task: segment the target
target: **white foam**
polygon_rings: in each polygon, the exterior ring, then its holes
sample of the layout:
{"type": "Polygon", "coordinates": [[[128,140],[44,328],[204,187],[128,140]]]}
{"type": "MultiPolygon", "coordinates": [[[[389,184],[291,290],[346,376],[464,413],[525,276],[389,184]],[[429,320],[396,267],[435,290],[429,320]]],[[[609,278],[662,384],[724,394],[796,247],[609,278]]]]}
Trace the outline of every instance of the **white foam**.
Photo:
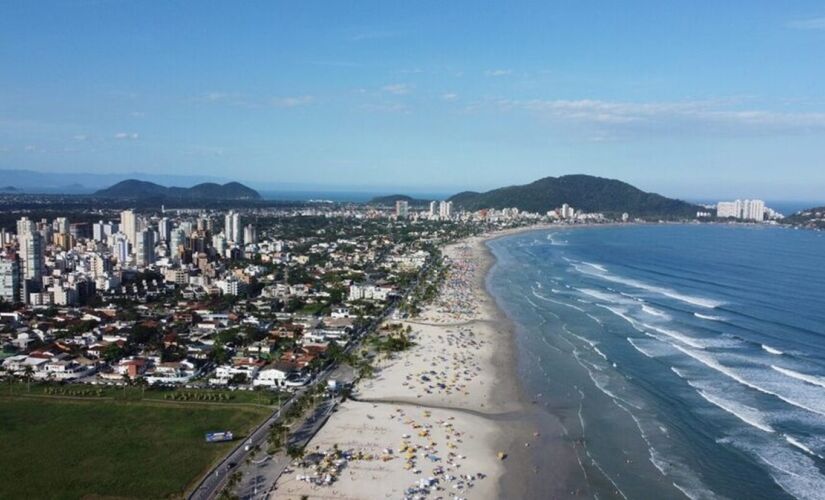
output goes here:
{"type": "Polygon", "coordinates": [[[549,233],[546,238],[550,243],[553,246],[566,246],[567,242],[565,241],[560,241],[554,238],[555,234],[553,233],[549,233]]]}
{"type": "Polygon", "coordinates": [[[783,392],[779,392],[776,388],[768,388],[759,385],[744,378],[734,370],[721,364],[717,359],[703,352],[697,352],[687,348],[674,344],[677,349],[692,358],[708,367],[713,369],[746,386],[766,394],[772,395],[789,404],[813,413],[825,416],[825,400],[821,397],[808,397],[812,395],[805,393],[800,394],[799,391],[789,387],[784,387],[783,392]],[[789,396],[787,392],[795,393],[793,394],[799,398],[789,396]],[[807,400],[807,404],[801,402],[797,399],[807,400]]]}
{"type": "Polygon", "coordinates": [[[531,289],[532,294],[537,298],[549,302],[568,307],[572,308],[580,312],[585,312],[584,309],[569,303],[559,301],[549,298],[537,293],[535,289],[531,289]]]}
{"type": "Polygon", "coordinates": [[[764,344],[761,344],[761,348],[767,352],[771,354],[778,355],[782,355],[785,353],[784,352],[764,344]]]}
{"type": "Polygon", "coordinates": [[[600,304],[595,304],[599,307],[606,309],[630,323],[637,331],[644,332],[636,320],[625,314],[626,311],[617,309],[617,308],[600,304]]]}
{"type": "Polygon", "coordinates": [[[771,468],[771,477],[781,488],[791,495],[799,499],[822,499],[822,493],[825,489],[825,479],[812,458],[785,446],[770,445],[751,443],[733,443],[751,452],[771,468]]]}
{"type": "Polygon", "coordinates": [[[697,391],[702,398],[736,417],[742,421],[756,428],[769,433],[774,433],[775,431],[765,420],[764,415],[758,410],[749,406],[711,394],[701,389],[697,391]]]}
{"type": "Polygon", "coordinates": [[[642,311],[652,316],[660,317],[661,318],[670,319],[670,316],[665,312],[649,306],[647,305],[642,305],[642,311]]]}
{"type": "Polygon", "coordinates": [[[606,268],[602,265],[594,263],[586,262],[581,262],[584,264],[604,273],[608,272],[606,268]]]}
{"type": "Polygon", "coordinates": [[[790,369],[780,367],[775,365],[771,365],[772,369],[789,377],[809,383],[815,385],[825,388],[825,377],[822,377],[798,372],[790,369]]]}
{"type": "Polygon", "coordinates": [[[806,453],[813,456],[817,457],[821,459],[824,457],[816,453],[810,448],[803,443],[789,435],[785,435],[785,440],[790,444],[800,449],[806,453]]]}
{"type": "Polygon", "coordinates": [[[694,311],[693,315],[698,318],[707,320],[712,321],[722,321],[725,319],[719,316],[705,315],[694,311]]]}
{"type": "Polygon", "coordinates": [[[703,342],[699,339],[693,338],[676,331],[643,323],[644,327],[655,331],[684,344],[697,349],[704,349],[709,346],[708,344],[703,342]]]}
{"type": "Polygon", "coordinates": [[[633,304],[636,302],[625,298],[618,294],[609,293],[589,288],[575,288],[575,290],[583,294],[604,302],[615,304],[633,304]]]}
{"type": "Polygon", "coordinates": [[[577,271],[609,281],[622,284],[661,295],[686,303],[697,306],[711,309],[724,304],[724,302],[716,301],[708,298],[691,296],[668,288],[652,285],[638,280],[626,278],[612,274],[608,272],[592,272],[579,265],[573,264],[573,266],[577,271]]]}
{"type": "Polygon", "coordinates": [[[645,356],[649,358],[654,358],[659,357],[659,354],[652,351],[641,346],[639,340],[643,339],[634,339],[630,337],[627,337],[627,341],[639,352],[645,356]]]}

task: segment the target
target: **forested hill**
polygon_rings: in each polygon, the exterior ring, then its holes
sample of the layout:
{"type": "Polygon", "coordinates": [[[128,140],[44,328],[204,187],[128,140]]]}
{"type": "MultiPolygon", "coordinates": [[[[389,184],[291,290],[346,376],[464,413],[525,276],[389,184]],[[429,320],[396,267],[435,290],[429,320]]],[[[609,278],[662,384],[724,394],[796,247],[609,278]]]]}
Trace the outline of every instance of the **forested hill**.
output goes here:
{"type": "Polygon", "coordinates": [[[546,177],[525,185],[509,186],[481,193],[475,192],[461,192],[449,198],[455,206],[468,210],[476,210],[486,208],[498,209],[512,207],[531,212],[543,213],[557,208],[566,203],[575,208],[587,212],[599,212],[607,214],[616,214],[627,213],[632,216],[651,217],[693,217],[702,207],[680,200],[668,198],[658,194],[645,192],[627,183],[617,180],[585,175],[566,175],[558,177],[546,177]]]}

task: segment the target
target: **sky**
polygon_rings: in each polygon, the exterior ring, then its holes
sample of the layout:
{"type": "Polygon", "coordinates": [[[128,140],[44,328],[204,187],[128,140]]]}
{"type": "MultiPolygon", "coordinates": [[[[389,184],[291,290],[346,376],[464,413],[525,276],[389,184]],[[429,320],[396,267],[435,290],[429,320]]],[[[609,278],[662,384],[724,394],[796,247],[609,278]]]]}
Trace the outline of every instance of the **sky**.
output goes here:
{"type": "Polygon", "coordinates": [[[200,1],[137,2],[124,0],[0,1],[0,167],[56,172],[141,172],[218,176],[267,187],[314,186],[335,189],[382,189],[409,193],[479,190],[524,183],[547,176],[582,173],[621,179],[646,190],[687,198],[753,197],[825,201],[825,5],[820,1],[536,1],[200,1]]]}

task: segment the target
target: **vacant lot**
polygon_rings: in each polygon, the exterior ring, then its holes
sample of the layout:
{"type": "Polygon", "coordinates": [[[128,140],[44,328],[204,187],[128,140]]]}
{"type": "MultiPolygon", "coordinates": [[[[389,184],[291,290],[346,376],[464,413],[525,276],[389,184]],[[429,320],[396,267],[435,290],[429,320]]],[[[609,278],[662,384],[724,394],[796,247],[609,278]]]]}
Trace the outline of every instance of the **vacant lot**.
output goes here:
{"type": "Polygon", "coordinates": [[[123,402],[110,399],[90,400],[0,396],[0,498],[164,498],[180,496],[193,481],[230,448],[232,444],[208,444],[204,442],[204,432],[230,430],[242,437],[269,413],[269,409],[247,406],[147,402],[123,402]]]}

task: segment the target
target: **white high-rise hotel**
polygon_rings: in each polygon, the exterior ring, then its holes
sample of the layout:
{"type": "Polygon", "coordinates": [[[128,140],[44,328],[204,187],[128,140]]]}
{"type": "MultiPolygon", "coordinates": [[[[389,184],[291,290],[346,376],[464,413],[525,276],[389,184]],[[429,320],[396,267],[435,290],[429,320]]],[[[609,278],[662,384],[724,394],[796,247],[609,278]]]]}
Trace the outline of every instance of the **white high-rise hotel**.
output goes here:
{"type": "Polygon", "coordinates": [[[453,204],[451,201],[441,201],[439,204],[439,217],[443,219],[448,219],[452,216],[452,212],[453,204]]]}
{"type": "Polygon", "coordinates": [[[717,205],[717,218],[733,218],[745,220],[763,221],[765,214],[765,203],[761,200],[737,200],[730,202],[719,202],[717,205]]]}
{"type": "Polygon", "coordinates": [[[233,211],[230,211],[225,217],[225,225],[224,232],[227,239],[238,245],[243,245],[243,229],[240,214],[233,211]]]}
{"type": "Polygon", "coordinates": [[[126,210],[121,212],[120,216],[121,218],[120,229],[126,236],[130,244],[134,247],[136,243],[137,229],[138,231],[136,214],[131,210],[126,210]]]}

